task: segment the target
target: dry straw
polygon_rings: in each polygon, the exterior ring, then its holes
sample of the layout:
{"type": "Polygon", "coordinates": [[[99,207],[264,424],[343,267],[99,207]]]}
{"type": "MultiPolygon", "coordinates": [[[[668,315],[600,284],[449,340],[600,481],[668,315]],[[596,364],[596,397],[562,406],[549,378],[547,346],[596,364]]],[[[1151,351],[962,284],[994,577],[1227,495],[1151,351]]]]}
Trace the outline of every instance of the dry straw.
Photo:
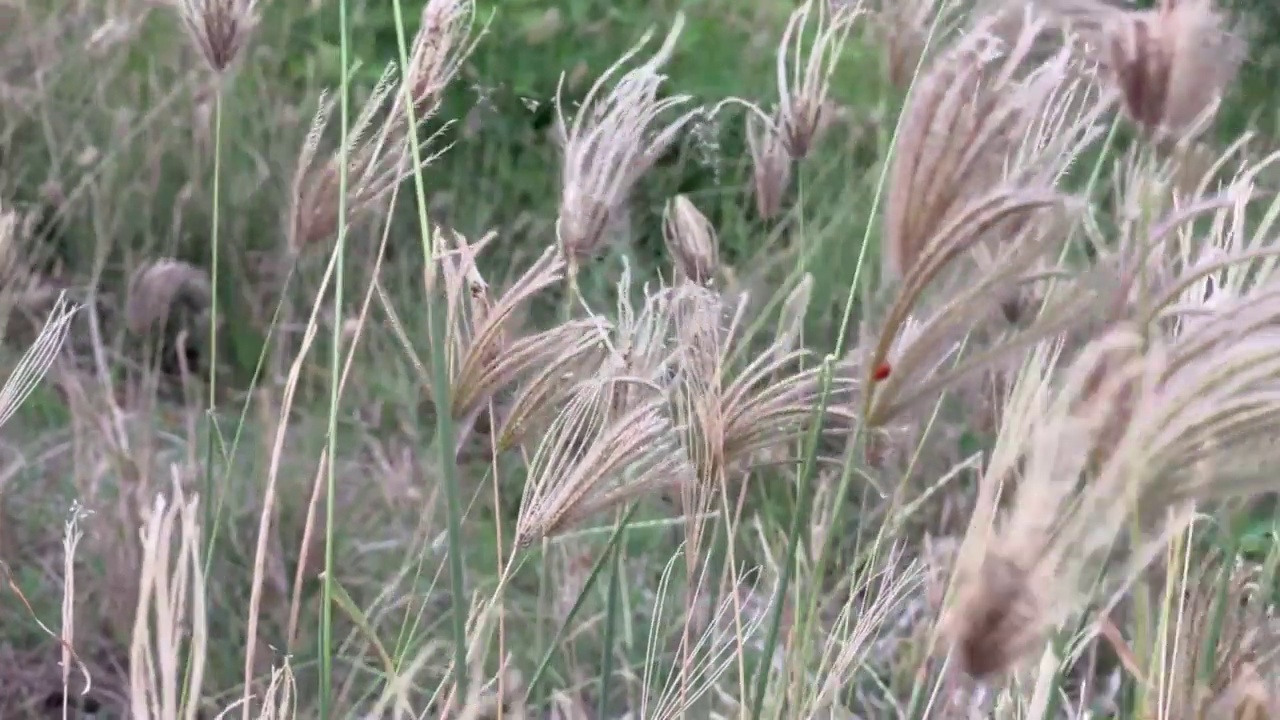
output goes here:
{"type": "Polygon", "coordinates": [[[199,715],[207,639],[207,616],[205,583],[199,546],[201,533],[198,517],[198,497],[184,497],[175,469],[173,501],[158,496],[140,531],[142,550],[138,601],[130,653],[130,713],[133,718],[195,720],[199,715]],[[190,659],[190,668],[182,661],[190,659]]]}

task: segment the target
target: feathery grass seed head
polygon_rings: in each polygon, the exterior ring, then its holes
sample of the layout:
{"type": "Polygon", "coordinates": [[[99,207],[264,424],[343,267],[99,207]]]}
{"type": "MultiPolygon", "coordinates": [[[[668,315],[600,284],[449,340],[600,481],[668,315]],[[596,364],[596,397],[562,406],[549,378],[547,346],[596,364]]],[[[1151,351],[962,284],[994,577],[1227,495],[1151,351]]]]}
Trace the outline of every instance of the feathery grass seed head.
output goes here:
{"type": "Polygon", "coordinates": [[[681,487],[692,480],[691,469],[679,445],[678,431],[664,411],[663,400],[644,402],[611,422],[605,420],[608,409],[606,384],[591,378],[582,385],[581,390],[545,437],[534,459],[516,525],[516,546],[526,549],[541,538],[556,534],[585,517],[662,490],[681,487]]]}
{"type": "Polygon", "coordinates": [[[299,154],[291,187],[287,232],[289,248],[296,254],[317,246],[338,232],[343,156],[347,164],[346,195],[348,222],[356,222],[377,212],[398,184],[435,161],[448,147],[435,147],[435,143],[450,123],[423,139],[426,122],[436,116],[443,93],[479,40],[473,33],[475,6],[470,0],[432,0],[424,7],[421,27],[415,36],[407,70],[390,63],[353,123],[344,148],[335,151],[321,163],[316,163],[320,143],[334,102],[324,94],[299,154]]]}
{"type": "Polygon", "coordinates": [[[777,76],[779,96],[779,106],[777,115],[778,131],[784,146],[793,160],[800,160],[808,155],[822,126],[822,115],[826,105],[831,78],[854,20],[863,12],[860,4],[831,7],[828,0],[807,0],[790,15],[777,51],[777,76]],[[811,16],[816,14],[814,34],[805,59],[804,35],[811,16]]]}
{"type": "Polygon", "coordinates": [[[240,52],[257,22],[256,6],[258,0],[174,0],[178,5],[178,10],[184,25],[191,40],[214,73],[223,73],[230,67],[240,52]]]}
{"type": "Polygon", "coordinates": [[[648,61],[619,77],[611,90],[604,89],[615,74],[645,46],[653,33],[647,34],[598,78],[586,95],[571,123],[565,119],[563,99],[564,76],[557,90],[556,119],[562,153],[562,188],[556,230],[560,245],[573,268],[594,257],[623,210],[631,190],[689,122],[696,118],[702,110],[687,111],[670,120],[661,119],[667,112],[686,105],[692,98],[686,95],[658,96],[666,77],[658,71],[670,58],[685,21],[679,14],[662,46],[648,61]]]}
{"type": "Polygon", "coordinates": [[[1125,110],[1135,123],[1149,132],[1178,134],[1196,130],[1213,110],[1244,59],[1244,44],[1240,37],[1225,25],[1225,19],[1213,0],[1161,0],[1156,9],[1107,15],[1104,63],[1121,91],[1125,110]]]}
{"type": "Polygon", "coordinates": [[[784,199],[791,182],[793,162],[782,135],[775,123],[754,112],[748,112],[746,119],[746,138],[752,165],[753,192],[757,214],[763,220],[768,221],[774,219],[782,212],[784,199]]]}

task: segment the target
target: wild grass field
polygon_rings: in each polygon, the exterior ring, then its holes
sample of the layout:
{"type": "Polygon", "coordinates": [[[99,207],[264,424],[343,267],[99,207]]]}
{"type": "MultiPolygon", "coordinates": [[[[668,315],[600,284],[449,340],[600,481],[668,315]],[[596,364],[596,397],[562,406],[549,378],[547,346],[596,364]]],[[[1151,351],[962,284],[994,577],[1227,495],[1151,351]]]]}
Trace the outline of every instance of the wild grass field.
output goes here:
{"type": "Polygon", "coordinates": [[[864,718],[1080,718],[1250,720],[1280,717],[1280,638],[1276,493],[1280,488],[1280,108],[1270,7],[1162,0],[1141,8],[1092,0],[567,0],[0,0],[0,370],[0,718],[864,718]]]}

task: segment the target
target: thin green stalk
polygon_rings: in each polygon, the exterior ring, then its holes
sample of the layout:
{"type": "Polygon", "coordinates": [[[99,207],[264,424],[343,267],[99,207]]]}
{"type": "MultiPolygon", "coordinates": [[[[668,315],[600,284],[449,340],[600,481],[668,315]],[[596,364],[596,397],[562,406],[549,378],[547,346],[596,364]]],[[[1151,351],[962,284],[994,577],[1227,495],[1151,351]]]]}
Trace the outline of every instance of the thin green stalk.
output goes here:
{"type": "MultiPolygon", "coordinates": [[[[206,420],[208,424],[205,472],[204,528],[216,537],[216,515],[211,518],[211,511],[214,494],[213,465],[216,425],[216,394],[218,355],[217,351],[219,306],[218,299],[219,275],[221,144],[223,108],[221,84],[214,97],[214,161],[212,194],[211,245],[211,284],[208,363],[209,375],[209,394],[206,420]]],[[[217,511],[220,516],[224,497],[219,495],[217,511]]],[[[212,553],[212,542],[208,550],[212,553]]]]}
{"type": "MultiPolygon", "coordinates": [[[[329,460],[326,464],[326,513],[324,567],[319,635],[320,649],[320,717],[326,720],[332,716],[332,682],[334,641],[332,623],[334,599],[333,573],[334,569],[334,539],[336,523],[336,490],[337,422],[340,399],[338,390],[341,365],[342,323],[335,321],[332,326],[330,369],[330,390],[326,450],[329,460]]],[[[345,254],[347,237],[350,112],[350,85],[348,69],[350,64],[348,0],[339,0],[339,54],[342,71],[340,93],[340,118],[339,181],[334,298],[334,318],[341,318],[344,296],[345,254]]]]}
{"type": "MultiPolygon", "coordinates": [[[[446,355],[445,319],[448,309],[429,294],[425,299],[429,341],[433,399],[437,409],[436,435],[435,439],[446,501],[446,537],[448,546],[450,585],[452,600],[451,619],[455,676],[455,698],[466,699],[468,679],[467,662],[466,609],[468,602],[465,585],[461,523],[462,507],[455,453],[455,430],[450,410],[450,372],[446,355]]],[[[417,131],[416,108],[407,88],[402,84],[409,140],[414,170],[413,174],[416,205],[424,262],[431,271],[433,241],[422,169],[423,156],[417,131]]],[[[409,73],[409,57],[402,4],[400,0],[393,0],[392,4],[400,67],[403,75],[409,73]]]]}
{"type": "MultiPolygon", "coordinates": [[[[280,326],[280,316],[285,304],[297,267],[296,263],[291,266],[282,284],[281,296],[272,315],[255,367],[248,386],[250,391],[243,403],[229,449],[223,449],[222,457],[226,471],[223,475],[222,481],[224,489],[230,484],[230,475],[247,420],[248,412],[254,397],[253,392],[257,389],[269,352],[275,329],[280,326]]],[[[226,493],[218,496],[218,503],[213,518],[213,528],[206,551],[204,570],[205,578],[210,576],[214,545],[217,539],[226,493]]]]}
{"type": "MultiPolygon", "coordinates": [[[[849,334],[848,330],[856,295],[859,290],[873,231],[892,161],[883,162],[868,213],[869,220],[864,231],[838,330],[834,357],[842,357],[849,334]]],[[[841,508],[846,501],[854,473],[854,464],[851,460],[866,449],[866,434],[860,426],[856,432],[852,453],[843,465],[836,492],[832,500],[834,508],[841,508]]],[[[837,519],[841,516],[838,509],[834,516],[832,526],[823,535],[818,547],[813,572],[817,578],[825,577],[832,537],[838,534],[837,519]]],[[[925,46],[915,72],[917,77],[928,53],[943,13],[937,13],[934,18],[926,38],[925,46]]],[[[896,130],[890,139],[887,155],[891,159],[896,149],[898,136],[896,130]]],[[[818,416],[824,416],[827,409],[828,397],[823,397],[818,416]]],[[[909,103],[915,90],[914,79],[905,102],[909,103]]],[[[816,590],[809,603],[810,609],[816,607],[817,599],[816,590]]],[[[867,392],[868,401],[873,395],[867,392]]]]}
{"type": "MultiPolygon", "coordinates": [[[[224,500],[225,493],[219,494],[216,499],[217,511],[213,512],[214,484],[214,449],[217,436],[216,419],[217,336],[218,316],[220,181],[221,174],[222,78],[217,78],[218,85],[214,99],[214,162],[212,188],[212,211],[210,236],[211,252],[211,286],[208,364],[209,368],[209,397],[206,412],[207,432],[204,471],[204,501],[202,509],[203,520],[202,524],[203,532],[210,534],[206,540],[206,559],[204,565],[204,576],[208,577],[224,500]]],[[[183,681],[182,699],[185,704],[189,690],[190,670],[189,666],[183,681]]]]}
{"type": "Polygon", "coordinates": [[[600,685],[596,717],[601,718],[607,717],[610,683],[612,672],[613,648],[615,628],[617,623],[620,591],[620,576],[621,570],[620,543],[615,545],[610,552],[610,577],[604,622],[601,656],[600,685]]]}
{"type": "MultiPolygon", "coordinates": [[[[752,705],[751,717],[757,720],[762,716],[763,706],[768,684],[770,661],[777,643],[783,611],[792,573],[802,544],[801,538],[808,514],[806,508],[809,502],[810,488],[816,468],[816,458],[822,427],[822,421],[830,396],[835,357],[829,354],[824,360],[822,370],[822,387],[818,410],[815,414],[812,427],[806,439],[806,450],[799,478],[797,495],[788,532],[788,549],[782,563],[778,587],[774,595],[771,617],[762,649],[761,658],[756,670],[754,699],[752,705]]],[[[821,576],[817,576],[819,584],[821,576]]]]}
{"type": "Polygon", "coordinates": [[[545,651],[529,682],[525,698],[527,704],[533,699],[540,683],[566,631],[571,625],[584,604],[587,596],[594,586],[605,565],[609,561],[611,554],[618,545],[625,531],[630,525],[632,519],[639,508],[638,504],[633,503],[624,513],[620,521],[611,534],[604,551],[594,564],[584,583],[581,591],[545,651]]]}

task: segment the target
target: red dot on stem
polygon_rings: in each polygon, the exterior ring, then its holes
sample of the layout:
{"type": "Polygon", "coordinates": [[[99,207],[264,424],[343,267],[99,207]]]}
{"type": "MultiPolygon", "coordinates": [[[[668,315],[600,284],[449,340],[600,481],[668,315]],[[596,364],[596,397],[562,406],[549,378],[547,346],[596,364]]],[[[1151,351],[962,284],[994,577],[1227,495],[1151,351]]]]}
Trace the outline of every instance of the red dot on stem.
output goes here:
{"type": "Polygon", "coordinates": [[[891,366],[886,362],[881,362],[874,370],[872,376],[873,380],[878,381],[884,380],[890,376],[891,372],[891,366]]]}

